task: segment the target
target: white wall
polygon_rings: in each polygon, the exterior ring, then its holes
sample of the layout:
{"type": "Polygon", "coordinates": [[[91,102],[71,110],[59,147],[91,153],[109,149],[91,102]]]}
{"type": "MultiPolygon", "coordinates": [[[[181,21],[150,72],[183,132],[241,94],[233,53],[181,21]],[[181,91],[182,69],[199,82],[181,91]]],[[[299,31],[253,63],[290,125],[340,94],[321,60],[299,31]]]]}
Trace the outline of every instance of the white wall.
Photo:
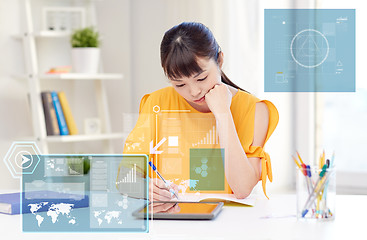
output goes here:
{"type": "MultiPolygon", "coordinates": [[[[290,174],[293,168],[290,156],[293,150],[293,144],[291,132],[292,120],[290,100],[291,94],[264,94],[263,89],[263,45],[262,41],[263,25],[263,8],[284,8],[289,5],[288,1],[263,1],[259,3],[255,0],[241,3],[245,10],[240,23],[235,27],[228,25],[233,10],[227,1],[221,0],[110,0],[106,1],[96,1],[97,7],[98,26],[103,36],[102,55],[105,71],[112,72],[122,72],[125,76],[124,82],[116,82],[110,81],[106,83],[110,105],[110,110],[113,130],[121,131],[122,112],[137,112],[140,100],[143,95],[169,85],[161,69],[159,51],[160,43],[165,31],[183,21],[199,21],[208,26],[214,33],[225,54],[224,71],[232,80],[261,98],[272,100],[278,108],[280,115],[280,121],[278,127],[267,145],[267,151],[271,154],[273,166],[274,183],[267,186],[269,195],[273,192],[291,188],[290,174]],[[247,16],[253,21],[259,21],[251,39],[246,39],[228,42],[228,33],[234,39],[237,35],[230,31],[254,31],[252,22],[246,22],[247,16]],[[244,63],[252,71],[233,67],[233,59],[243,59],[244,63]],[[242,51],[236,52],[236,47],[232,44],[244,44],[238,48],[242,51]],[[250,41],[261,41],[256,44],[250,41]],[[246,53],[251,49],[251,55],[246,53]]],[[[21,139],[25,135],[32,135],[30,119],[26,98],[26,82],[11,78],[10,74],[24,71],[23,57],[20,44],[10,38],[11,34],[18,33],[20,24],[18,14],[12,14],[19,11],[19,1],[8,0],[0,2],[0,22],[7,22],[7,25],[2,24],[0,32],[0,46],[4,55],[13,57],[0,58],[0,108],[2,116],[0,127],[0,158],[4,156],[12,141],[21,139]]],[[[85,116],[93,116],[96,111],[85,107],[88,103],[92,89],[83,83],[77,83],[58,87],[64,88],[72,94],[72,100],[77,100],[72,107],[78,125],[82,124],[85,116]]],[[[18,183],[12,180],[4,164],[0,160],[0,188],[16,188],[18,183]]],[[[96,143],[88,142],[86,147],[79,144],[72,144],[64,147],[78,152],[79,147],[96,151],[100,146],[96,143]]],[[[116,142],[115,147],[116,151],[123,146],[116,142]]],[[[236,14],[241,14],[240,8],[236,14]]],[[[57,144],[54,149],[60,149],[57,144]]]]}
{"type": "Polygon", "coordinates": [[[8,1],[0,1],[0,22],[2,23],[0,29],[0,47],[2,55],[0,59],[0,145],[0,188],[13,188],[18,186],[18,182],[13,180],[4,163],[2,160],[10,146],[11,142],[23,136],[32,134],[29,111],[27,104],[27,94],[25,82],[13,79],[10,75],[17,72],[22,72],[24,68],[23,57],[20,43],[13,40],[10,36],[13,34],[19,33],[20,26],[19,1],[6,0],[8,1]]]}

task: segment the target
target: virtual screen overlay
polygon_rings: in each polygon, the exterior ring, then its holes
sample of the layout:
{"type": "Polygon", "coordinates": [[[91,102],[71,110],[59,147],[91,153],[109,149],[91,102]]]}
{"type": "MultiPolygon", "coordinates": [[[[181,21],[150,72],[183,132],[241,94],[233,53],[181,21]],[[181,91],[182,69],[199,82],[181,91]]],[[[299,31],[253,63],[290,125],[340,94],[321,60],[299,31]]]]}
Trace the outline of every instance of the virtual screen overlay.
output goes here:
{"type": "MultiPolygon", "coordinates": [[[[131,155],[125,154],[123,155],[38,155],[40,161],[32,174],[22,174],[22,210],[27,214],[22,214],[23,232],[148,232],[148,220],[135,218],[132,213],[148,203],[148,184],[147,171],[148,155],[131,155]]],[[[34,155],[23,155],[27,159],[35,158],[34,155]]]]}
{"type": "Polygon", "coordinates": [[[264,30],[264,79],[265,92],[355,92],[355,9],[265,9],[264,30]]]}
{"type": "MultiPolygon", "coordinates": [[[[212,113],[205,114],[182,111],[172,112],[161,110],[151,114],[141,114],[133,131],[125,141],[124,154],[120,155],[100,155],[96,154],[64,155],[38,155],[39,161],[33,172],[23,170],[22,178],[23,202],[23,212],[29,212],[23,215],[23,232],[148,232],[148,218],[137,218],[133,213],[149,203],[148,190],[153,178],[159,178],[148,163],[152,162],[168,184],[175,183],[179,188],[178,196],[183,200],[189,200],[191,196],[195,196],[201,193],[232,193],[225,177],[225,149],[221,146],[216,119],[212,113]],[[149,153],[149,155],[131,153],[149,153]]],[[[24,155],[25,158],[36,159],[36,155],[24,155]]]]}
{"type": "Polygon", "coordinates": [[[178,186],[180,194],[193,193],[231,193],[225,177],[224,158],[225,160],[225,149],[220,145],[219,133],[215,117],[212,113],[194,113],[187,111],[170,111],[160,110],[153,114],[141,114],[134,131],[129,137],[125,145],[125,151],[147,151],[151,152],[150,159],[154,164],[165,180],[178,186]]]}

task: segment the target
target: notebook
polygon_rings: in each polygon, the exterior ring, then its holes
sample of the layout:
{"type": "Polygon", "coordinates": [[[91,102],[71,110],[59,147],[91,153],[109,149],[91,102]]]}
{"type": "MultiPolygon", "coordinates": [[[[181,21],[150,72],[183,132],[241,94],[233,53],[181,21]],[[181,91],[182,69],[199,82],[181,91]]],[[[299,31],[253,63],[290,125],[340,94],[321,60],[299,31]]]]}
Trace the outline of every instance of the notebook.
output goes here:
{"type": "MultiPolygon", "coordinates": [[[[73,204],[73,208],[80,208],[89,206],[89,199],[87,195],[74,194],[57,192],[51,191],[34,191],[30,192],[24,193],[24,200],[22,204],[22,213],[31,213],[31,207],[35,204],[39,206],[38,210],[39,212],[48,210],[48,208],[42,206],[62,203],[69,204],[73,204]]],[[[0,194],[0,213],[12,215],[20,213],[21,199],[21,193],[17,192],[17,193],[0,194]]]]}
{"type": "Polygon", "coordinates": [[[202,201],[209,202],[224,202],[227,206],[230,203],[240,204],[241,205],[254,206],[256,201],[256,195],[252,194],[244,199],[240,199],[236,198],[234,194],[223,194],[199,193],[201,194],[193,193],[187,193],[183,194],[179,194],[179,201],[186,202],[190,201],[191,202],[204,202],[202,201]]]}

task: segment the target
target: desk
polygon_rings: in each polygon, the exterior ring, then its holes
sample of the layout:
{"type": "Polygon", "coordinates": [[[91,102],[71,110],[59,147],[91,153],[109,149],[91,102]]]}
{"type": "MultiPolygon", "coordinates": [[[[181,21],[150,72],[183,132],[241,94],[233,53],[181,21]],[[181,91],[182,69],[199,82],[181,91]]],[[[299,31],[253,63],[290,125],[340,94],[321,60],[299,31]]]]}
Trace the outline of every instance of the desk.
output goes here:
{"type": "Polygon", "coordinates": [[[150,233],[141,234],[131,233],[21,233],[21,216],[17,215],[11,216],[0,214],[0,227],[1,239],[32,239],[37,240],[48,239],[46,240],[96,239],[100,240],[107,239],[152,239],[175,240],[198,239],[268,239],[305,239],[309,240],[318,239],[366,239],[365,228],[366,228],[367,202],[367,195],[336,195],[336,220],[327,222],[311,222],[297,221],[296,217],[272,218],[261,218],[268,215],[280,216],[295,215],[296,209],[296,195],[288,194],[290,195],[271,195],[269,200],[263,198],[258,200],[254,207],[233,207],[225,206],[216,219],[210,221],[164,220],[158,220],[150,221],[150,233]]]}

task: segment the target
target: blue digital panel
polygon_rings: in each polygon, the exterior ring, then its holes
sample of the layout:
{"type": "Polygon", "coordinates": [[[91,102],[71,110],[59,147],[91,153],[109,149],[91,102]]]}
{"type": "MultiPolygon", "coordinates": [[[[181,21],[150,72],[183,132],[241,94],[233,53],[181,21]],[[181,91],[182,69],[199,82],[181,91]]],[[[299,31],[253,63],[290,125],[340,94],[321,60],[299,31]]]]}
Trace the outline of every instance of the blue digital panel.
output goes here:
{"type": "Polygon", "coordinates": [[[355,92],[355,9],[265,9],[264,44],[265,51],[264,60],[264,82],[265,92],[355,92]]]}
{"type": "MultiPolygon", "coordinates": [[[[23,192],[22,196],[23,232],[148,232],[148,220],[134,217],[132,213],[148,203],[148,198],[147,155],[39,155],[40,161],[32,174],[23,174],[22,181],[23,192]]],[[[32,156],[24,156],[28,159],[32,156]]]]}

